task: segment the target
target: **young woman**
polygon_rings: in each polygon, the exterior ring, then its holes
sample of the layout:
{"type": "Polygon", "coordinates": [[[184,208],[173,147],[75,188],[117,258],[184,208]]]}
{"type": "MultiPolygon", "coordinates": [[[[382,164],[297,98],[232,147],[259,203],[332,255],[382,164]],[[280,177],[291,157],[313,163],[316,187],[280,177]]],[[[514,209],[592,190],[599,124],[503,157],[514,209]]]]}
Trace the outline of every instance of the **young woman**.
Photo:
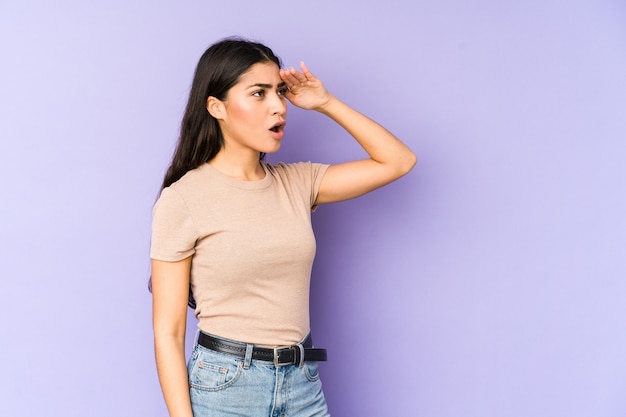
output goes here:
{"type": "Polygon", "coordinates": [[[302,62],[299,69],[280,69],[280,61],[268,47],[251,41],[230,38],[214,44],[202,55],[195,73],[176,151],[163,183],[162,193],[154,207],[151,251],[152,265],[153,321],[157,370],[167,406],[171,417],[230,416],[280,416],[303,417],[329,416],[317,372],[317,361],[326,360],[326,351],[312,346],[309,330],[309,281],[316,246],[309,217],[316,205],[354,198],[389,183],[408,173],[417,161],[413,153],[390,132],[335,98],[302,62]],[[277,151],[283,138],[287,112],[287,101],[300,108],[322,112],[346,129],[370,156],[366,159],[330,166],[316,163],[270,164],[263,162],[264,154],[277,151]],[[195,309],[199,330],[198,341],[186,365],[184,345],[188,302],[195,309]]]}

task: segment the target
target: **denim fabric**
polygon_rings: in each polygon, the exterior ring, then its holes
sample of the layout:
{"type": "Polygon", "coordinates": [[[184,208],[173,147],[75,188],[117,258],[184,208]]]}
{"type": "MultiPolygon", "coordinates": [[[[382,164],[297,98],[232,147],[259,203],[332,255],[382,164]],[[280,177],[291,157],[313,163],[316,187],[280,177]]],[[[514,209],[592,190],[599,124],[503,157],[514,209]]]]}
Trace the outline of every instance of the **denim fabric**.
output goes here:
{"type": "Polygon", "coordinates": [[[298,364],[276,367],[272,362],[252,360],[248,369],[244,365],[245,358],[216,352],[196,344],[188,364],[191,402],[194,417],[220,417],[224,416],[259,417],[329,417],[316,362],[304,362],[301,368],[298,364]]]}

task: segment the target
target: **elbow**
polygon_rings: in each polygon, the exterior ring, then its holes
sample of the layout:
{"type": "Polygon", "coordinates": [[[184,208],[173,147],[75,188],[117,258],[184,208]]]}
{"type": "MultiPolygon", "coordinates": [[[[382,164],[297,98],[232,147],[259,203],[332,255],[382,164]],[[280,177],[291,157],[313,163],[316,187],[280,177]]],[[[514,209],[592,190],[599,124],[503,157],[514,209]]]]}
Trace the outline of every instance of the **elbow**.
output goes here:
{"type": "Polygon", "coordinates": [[[399,162],[398,166],[400,177],[407,174],[414,168],[418,161],[417,157],[412,151],[408,151],[399,162]]]}
{"type": "Polygon", "coordinates": [[[410,165],[408,169],[407,173],[414,168],[418,161],[418,159],[415,153],[411,152],[410,159],[410,165]]]}
{"type": "Polygon", "coordinates": [[[155,332],[154,337],[154,350],[157,357],[161,356],[164,351],[166,355],[168,351],[169,352],[184,352],[185,340],[185,334],[179,334],[167,333],[155,332]]]}

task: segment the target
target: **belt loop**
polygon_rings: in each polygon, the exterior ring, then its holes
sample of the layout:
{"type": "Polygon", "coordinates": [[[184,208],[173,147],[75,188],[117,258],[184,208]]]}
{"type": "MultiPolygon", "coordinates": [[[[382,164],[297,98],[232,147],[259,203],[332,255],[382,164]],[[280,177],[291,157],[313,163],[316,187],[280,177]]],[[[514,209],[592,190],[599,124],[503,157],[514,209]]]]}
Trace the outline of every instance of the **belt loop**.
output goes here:
{"type": "Polygon", "coordinates": [[[301,342],[296,345],[299,348],[300,354],[299,368],[302,368],[303,365],[305,360],[305,350],[301,342]]]}
{"type": "Polygon", "coordinates": [[[252,357],[254,345],[252,344],[246,344],[246,351],[243,368],[245,369],[249,369],[251,364],[252,357]]]}

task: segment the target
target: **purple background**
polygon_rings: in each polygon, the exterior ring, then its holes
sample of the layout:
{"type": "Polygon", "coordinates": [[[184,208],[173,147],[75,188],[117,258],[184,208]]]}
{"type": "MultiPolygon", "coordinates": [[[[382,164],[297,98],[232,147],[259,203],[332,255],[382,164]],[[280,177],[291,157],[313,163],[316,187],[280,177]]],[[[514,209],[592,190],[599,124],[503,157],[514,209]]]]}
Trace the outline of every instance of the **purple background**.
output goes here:
{"type": "MultiPolygon", "coordinates": [[[[2,181],[0,212],[0,416],[166,416],[153,362],[150,296],[146,290],[151,208],[174,145],[194,66],[206,46],[224,36],[236,33],[266,42],[291,66],[303,58],[335,94],[388,127],[415,150],[421,161],[412,173],[395,184],[354,201],[321,207],[314,216],[319,248],[314,274],[312,315],[316,343],[330,349],[330,361],[321,368],[331,410],[336,416],[521,417],[536,416],[626,416],[626,219],[626,4],[617,0],[531,1],[527,2],[486,0],[261,2],[67,1],[21,1],[0,3],[0,177],[2,181]]],[[[325,117],[291,108],[285,147],[270,160],[338,162],[364,156],[352,140],[325,117]]],[[[189,321],[189,345],[196,323],[189,321]]]]}

